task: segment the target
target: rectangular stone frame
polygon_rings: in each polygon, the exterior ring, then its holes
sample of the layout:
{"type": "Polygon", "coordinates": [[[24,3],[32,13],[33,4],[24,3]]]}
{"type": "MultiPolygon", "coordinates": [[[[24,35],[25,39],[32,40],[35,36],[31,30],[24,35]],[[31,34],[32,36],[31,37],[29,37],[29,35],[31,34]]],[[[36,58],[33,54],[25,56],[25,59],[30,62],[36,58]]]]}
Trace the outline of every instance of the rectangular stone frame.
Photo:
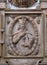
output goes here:
{"type": "MultiPolygon", "coordinates": [[[[0,30],[1,28],[1,13],[0,15],[0,30]]],[[[0,44],[0,58],[1,56],[1,42],[0,44]]],[[[0,33],[0,42],[1,40],[1,31],[0,33]]]]}
{"type": "Polygon", "coordinates": [[[45,12],[45,57],[47,57],[47,9],[45,12]]]}
{"type": "Polygon", "coordinates": [[[5,24],[4,19],[4,12],[3,11],[1,12],[0,10],[0,57],[4,56],[3,55],[2,52],[3,54],[3,50],[4,38],[4,22],[5,24]]]}
{"type": "MultiPolygon", "coordinates": [[[[44,13],[41,10],[29,10],[27,11],[27,10],[24,10],[24,11],[23,10],[5,10],[5,17],[6,17],[6,15],[11,14],[12,15],[12,14],[21,15],[24,14],[24,15],[27,14],[30,15],[30,14],[36,14],[37,15],[37,14],[42,16],[42,21],[44,22],[42,23],[42,28],[43,28],[42,34],[43,34],[43,37],[40,37],[43,38],[43,41],[41,42],[43,46],[43,49],[41,49],[42,50],[42,55],[41,56],[5,56],[6,55],[6,52],[3,52],[3,56],[5,59],[33,59],[33,58],[36,59],[37,57],[38,59],[43,59],[45,57],[45,32],[44,31],[45,31],[45,16],[44,13]],[[42,42],[43,42],[43,43],[42,42]]],[[[5,51],[5,44],[3,48],[4,50],[5,51]]],[[[4,19],[5,19],[5,18],[4,19]]]]}

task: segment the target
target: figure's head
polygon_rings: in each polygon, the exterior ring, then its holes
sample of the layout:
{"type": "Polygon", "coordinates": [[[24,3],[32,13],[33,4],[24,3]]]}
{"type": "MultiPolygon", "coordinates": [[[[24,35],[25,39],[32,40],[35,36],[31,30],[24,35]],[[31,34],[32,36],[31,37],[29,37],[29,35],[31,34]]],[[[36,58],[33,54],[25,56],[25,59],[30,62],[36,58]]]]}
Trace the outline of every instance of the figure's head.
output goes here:
{"type": "Polygon", "coordinates": [[[26,18],[20,18],[19,21],[19,26],[24,29],[26,21],[26,18]]]}

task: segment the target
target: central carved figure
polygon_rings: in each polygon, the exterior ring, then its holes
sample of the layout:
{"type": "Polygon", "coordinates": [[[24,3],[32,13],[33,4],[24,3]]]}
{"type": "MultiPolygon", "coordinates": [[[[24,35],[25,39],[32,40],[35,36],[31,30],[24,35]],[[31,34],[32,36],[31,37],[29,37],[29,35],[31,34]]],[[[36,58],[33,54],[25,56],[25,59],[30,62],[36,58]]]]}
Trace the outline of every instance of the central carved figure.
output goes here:
{"type": "Polygon", "coordinates": [[[17,32],[12,35],[14,35],[13,38],[13,42],[17,50],[16,53],[20,55],[27,55],[31,53],[31,50],[29,49],[31,49],[35,39],[32,33],[29,33],[29,32],[25,25],[26,25],[26,18],[21,18],[23,19],[19,19],[19,26],[18,31],[15,31],[17,32]]]}

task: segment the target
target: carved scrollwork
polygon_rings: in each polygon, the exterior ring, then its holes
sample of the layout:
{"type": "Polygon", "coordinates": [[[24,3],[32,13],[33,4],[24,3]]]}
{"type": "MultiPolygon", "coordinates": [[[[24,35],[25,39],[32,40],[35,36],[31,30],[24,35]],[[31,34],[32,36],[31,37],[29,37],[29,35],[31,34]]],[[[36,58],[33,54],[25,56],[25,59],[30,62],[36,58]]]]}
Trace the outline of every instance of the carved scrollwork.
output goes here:
{"type": "Polygon", "coordinates": [[[12,51],[13,49],[13,54],[15,55],[24,56],[33,55],[37,55],[39,50],[38,41],[38,37],[39,33],[38,35],[38,29],[36,23],[36,22],[38,18],[37,16],[34,20],[32,17],[28,16],[18,16],[16,17],[14,18],[16,19],[11,19],[13,18],[9,17],[10,23],[8,35],[9,43],[11,45],[9,45],[11,49],[12,51]],[[16,26],[18,27],[15,27],[16,26]],[[15,29],[14,30],[14,28],[15,28],[15,29]]]}
{"type": "Polygon", "coordinates": [[[31,1],[27,0],[8,0],[9,2],[15,6],[20,7],[28,7],[32,5],[37,1],[35,0],[29,0],[31,1]]]}

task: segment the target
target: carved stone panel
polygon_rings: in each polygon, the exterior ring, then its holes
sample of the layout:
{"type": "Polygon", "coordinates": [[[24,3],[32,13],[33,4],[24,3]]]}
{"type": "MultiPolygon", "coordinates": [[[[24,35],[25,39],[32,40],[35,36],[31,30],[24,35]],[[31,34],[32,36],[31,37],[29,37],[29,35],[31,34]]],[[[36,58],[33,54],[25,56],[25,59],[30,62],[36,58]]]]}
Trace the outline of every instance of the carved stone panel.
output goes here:
{"type": "MultiPolygon", "coordinates": [[[[38,0],[0,0],[0,65],[39,65],[39,61],[40,63],[40,65],[41,65],[41,61],[45,60],[44,61],[47,65],[46,61],[47,63],[47,58],[44,57],[47,57],[47,24],[46,20],[47,22],[47,17],[46,10],[47,10],[45,6],[47,6],[47,4],[44,3],[47,2],[46,0],[40,0],[42,1],[38,0]],[[46,24],[46,28],[45,30],[45,26],[46,24]]],[[[43,65],[45,65],[44,62],[43,65]]]]}
{"type": "Polygon", "coordinates": [[[30,14],[32,15],[9,15],[7,16],[6,14],[6,37],[5,41],[6,45],[6,50],[7,48],[6,53],[7,53],[6,56],[11,57],[15,57],[13,56],[18,57],[24,57],[24,58],[28,57],[32,58],[30,57],[43,57],[43,37],[42,30],[43,32],[43,27],[42,22],[43,24],[42,17],[43,19],[42,15],[37,16],[39,15],[34,15],[30,14]]]}

